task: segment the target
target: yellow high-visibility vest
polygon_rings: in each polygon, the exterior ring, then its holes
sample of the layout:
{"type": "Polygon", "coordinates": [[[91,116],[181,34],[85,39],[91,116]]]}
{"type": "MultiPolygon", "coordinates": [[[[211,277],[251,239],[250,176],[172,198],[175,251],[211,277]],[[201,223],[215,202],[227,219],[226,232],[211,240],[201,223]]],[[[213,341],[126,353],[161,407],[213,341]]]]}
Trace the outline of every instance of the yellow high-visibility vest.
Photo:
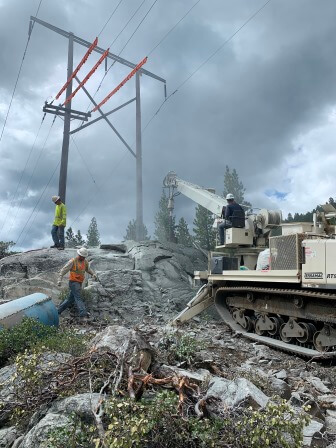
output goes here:
{"type": "Polygon", "coordinates": [[[56,205],[55,210],[55,217],[53,225],[58,226],[66,226],[66,208],[65,204],[61,203],[60,205],[56,205]]]}

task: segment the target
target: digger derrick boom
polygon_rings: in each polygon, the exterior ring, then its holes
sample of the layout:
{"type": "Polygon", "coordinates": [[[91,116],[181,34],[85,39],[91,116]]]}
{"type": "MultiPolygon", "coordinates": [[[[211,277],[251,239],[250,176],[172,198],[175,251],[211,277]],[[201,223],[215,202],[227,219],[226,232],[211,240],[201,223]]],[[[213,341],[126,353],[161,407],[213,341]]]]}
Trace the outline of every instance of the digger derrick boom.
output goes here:
{"type": "MultiPolygon", "coordinates": [[[[232,330],[254,341],[261,342],[272,347],[305,357],[324,358],[336,358],[336,227],[332,221],[336,216],[336,209],[333,204],[321,205],[323,211],[315,213],[312,223],[281,223],[281,212],[262,210],[257,214],[247,213],[245,229],[228,228],[226,235],[229,241],[224,245],[209,253],[208,271],[195,271],[194,282],[203,286],[180,314],[172,321],[175,325],[183,323],[214,304],[219,315],[232,330]],[[257,268],[260,255],[265,249],[269,250],[267,266],[257,268]],[[270,236],[271,228],[282,226],[282,236],[270,236]]],[[[176,190],[219,216],[226,201],[213,192],[178,178],[174,172],[169,172],[164,181],[164,186],[169,188],[171,200],[176,190]]]]}

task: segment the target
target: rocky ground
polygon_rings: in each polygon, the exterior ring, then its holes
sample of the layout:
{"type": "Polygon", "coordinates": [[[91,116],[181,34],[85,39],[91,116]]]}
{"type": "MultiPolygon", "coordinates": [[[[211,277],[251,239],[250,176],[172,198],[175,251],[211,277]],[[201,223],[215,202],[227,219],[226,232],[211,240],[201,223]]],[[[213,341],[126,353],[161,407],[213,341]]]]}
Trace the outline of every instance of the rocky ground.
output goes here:
{"type": "MultiPolygon", "coordinates": [[[[98,272],[99,282],[89,281],[85,289],[86,303],[91,315],[85,325],[79,322],[73,312],[65,312],[60,325],[65,330],[71,327],[76,333],[88,335],[89,352],[81,358],[66,354],[45,353],[39,360],[39,369],[46,378],[57,378],[62,371],[62,381],[66,384],[66,377],[78,374],[80,365],[84,373],[86,362],[95,363],[95,353],[100,353],[100,359],[107,357],[114,362],[115,370],[103,379],[107,389],[93,392],[90,385],[94,378],[83,385],[83,380],[71,394],[62,395],[55,384],[53,394],[47,395],[43,387],[39,392],[43,405],[35,411],[25,426],[11,424],[2,409],[9,408],[15,400],[15,383],[22,380],[18,365],[13,363],[0,369],[0,432],[0,447],[14,448],[43,447],[51,428],[66,428],[74,411],[84,422],[94,420],[99,430],[99,411],[107,397],[118,392],[137,399],[161,387],[178,391],[180,399],[179,410],[185,417],[192,413],[200,418],[237,412],[237,417],[242,408],[264,409],[269,403],[282,397],[296,416],[305,408],[311,419],[304,429],[304,446],[319,447],[336,447],[336,368],[329,362],[319,363],[277,351],[235,335],[226,325],[209,313],[198,316],[178,330],[167,325],[171,319],[195,293],[192,284],[192,271],[205,269],[207,262],[205,255],[196,250],[150,242],[142,243],[127,242],[90,251],[91,266],[98,272]]],[[[60,292],[56,285],[57,270],[75,253],[71,248],[61,252],[46,249],[8,257],[0,261],[0,298],[5,301],[38,291],[48,293],[58,304],[60,292]]],[[[230,444],[225,446],[250,446],[230,444]]],[[[32,399],[31,406],[38,402],[32,399]]]]}
{"type": "MultiPolygon", "coordinates": [[[[192,285],[193,272],[207,267],[207,259],[201,251],[176,245],[162,244],[155,242],[137,243],[130,241],[117,245],[106,245],[99,249],[91,249],[89,259],[91,267],[98,273],[99,281],[94,283],[90,277],[85,285],[87,307],[93,317],[99,317],[100,321],[109,321],[118,318],[133,324],[142,320],[145,315],[165,322],[168,316],[172,316],[186,304],[192,297],[194,293],[192,285]]],[[[59,301],[60,290],[56,285],[59,270],[68,260],[76,255],[76,249],[67,249],[63,251],[59,251],[52,249],[43,249],[19,254],[13,255],[0,260],[0,300],[7,301],[36,292],[45,293],[53,298],[57,305],[59,301]]],[[[63,277],[63,288],[67,288],[67,277],[63,277]]]]}

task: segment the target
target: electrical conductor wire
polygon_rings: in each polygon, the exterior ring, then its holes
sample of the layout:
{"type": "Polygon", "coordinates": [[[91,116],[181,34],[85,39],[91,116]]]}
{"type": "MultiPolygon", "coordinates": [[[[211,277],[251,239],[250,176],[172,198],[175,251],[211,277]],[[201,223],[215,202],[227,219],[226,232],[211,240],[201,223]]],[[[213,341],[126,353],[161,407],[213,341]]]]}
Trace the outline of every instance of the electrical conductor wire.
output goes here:
{"type": "MultiPolygon", "coordinates": [[[[159,0],[154,0],[150,7],[133,32],[122,48],[118,54],[119,57],[134,36],[148,15],[157,2],[159,0]]],[[[107,70],[104,75],[96,91],[93,96],[93,98],[94,98],[101,86],[103,81],[105,78],[107,74],[117,61],[113,61],[113,62],[107,70]]],[[[133,15],[133,17],[140,8],[144,2],[138,7],[138,8],[133,15]]],[[[88,107],[89,110],[91,104],[91,100],[88,107]]]]}
{"type": "MultiPolygon", "coordinates": [[[[35,211],[37,207],[40,202],[46,191],[58,168],[60,164],[60,162],[58,162],[54,170],[40,196],[32,212],[29,217],[20,234],[18,238],[15,243],[16,246],[18,242],[19,241],[22,234],[27,225],[35,211]]],[[[26,233],[26,234],[22,243],[22,245],[25,240],[32,227],[33,223],[36,218],[37,214],[38,214],[40,209],[39,209],[36,214],[31,224],[31,225],[26,233]]]]}
{"type": "Polygon", "coordinates": [[[118,4],[116,6],[108,19],[102,28],[98,35],[98,37],[100,36],[108,24],[115,13],[122,2],[124,0],[120,0],[118,4]]]}
{"type": "MultiPolygon", "coordinates": [[[[47,136],[41,149],[35,164],[33,171],[27,184],[25,192],[21,199],[21,200],[18,211],[21,207],[21,205],[25,196],[26,196],[28,189],[34,174],[38,163],[40,159],[49,137],[56,118],[56,114],[49,129],[47,136]]],[[[39,203],[37,203],[32,212],[28,220],[25,224],[16,242],[17,243],[21,236],[36,208],[38,204],[39,203]]],[[[14,219],[16,219],[18,212],[17,213],[14,219]]]]}
{"type": "MultiPolygon", "coordinates": [[[[23,55],[20,65],[17,77],[15,83],[11,98],[7,112],[5,118],[3,126],[0,137],[0,143],[1,143],[4,132],[7,122],[16,90],[17,86],[20,76],[22,70],[23,64],[27,51],[34,25],[35,22],[33,22],[30,32],[29,32],[27,41],[23,55]]],[[[39,11],[43,0],[40,0],[35,16],[36,18],[37,16],[39,11]]]]}
{"type": "Polygon", "coordinates": [[[202,0],[197,0],[194,4],[181,18],[163,37],[161,39],[150,51],[147,55],[149,57],[156,49],[168,36],[187,16],[197,5],[202,0]]]}
{"type": "Polygon", "coordinates": [[[157,110],[150,119],[142,130],[142,134],[144,132],[155,117],[160,112],[162,108],[172,96],[176,94],[196,73],[220,51],[221,51],[223,47],[231,41],[241,30],[261,12],[272,0],[267,0],[264,4],[249,17],[242,25],[223,42],[214,52],[195,69],[184,81],[182,81],[174,91],[164,99],[157,110]]]}
{"type": "MultiPolygon", "coordinates": [[[[31,157],[33,150],[35,147],[41,128],[43,124],[44,120],[46,114],[44,114],[39,127],[33,143],[30,149],[30,151],[24,167],[21,173],[20,178],[18,183],[10,205],[7,211],[7,213],[1,228],[0,231],[0,235],[2,235],[2,232],[10,211],[13,207],[15,200],[17,194],[23,178],[23,176],[25,172],[31,157]]],[[[16,215],[12,222],[8,231],[9,232],[11,231],[17,215],[16,215]]]]}

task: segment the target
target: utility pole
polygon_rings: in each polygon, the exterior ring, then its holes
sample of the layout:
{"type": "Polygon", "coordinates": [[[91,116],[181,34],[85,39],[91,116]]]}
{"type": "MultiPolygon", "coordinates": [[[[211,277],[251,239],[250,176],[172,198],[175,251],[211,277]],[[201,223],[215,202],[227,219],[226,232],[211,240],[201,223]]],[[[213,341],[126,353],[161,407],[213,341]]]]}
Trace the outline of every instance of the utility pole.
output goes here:
{"type": "Polygon", "coordinates": [[[137,241],[141,241],[144,237],[143,232],[144,227],[143,220],[143,196],[142,173],[142,151],[141,128],[141,112],[140,89],[140,74],[141,73],[137,72],[135,82],[136,80],[136,182],[137,186],[136,191],[136,237],[137,241]]]}
{"type": "MultiPolygon", "coordinates": [[[[136,163],[136,237],[139,242],[144,237],[143,232],[144,227],[143,218],[143,199],[142,176],[142,153],[141,130],[141,110],[140,87],[140,75],[145,75],[163,83],[165,99],[167,97],[166,88],[166,80],[159,76],[141,67],[136,73],[136,96],[105,114],[99,107],[98,111],[101,116],[84,124],[91,117],[91,113],[85,113],[71,109],[71,101],[63,107],[45,103],[43,111],[64,117],[64,128],[62,150],[59,185],[59,195],[64,203],[66,199],[66,194],[67,172],[70,135],[79,131],[93,124],[102,119],[104,119],[112,130],[135,159],[136,163]],[[136,101],[136,150],[135,152],[117,130],[111,122],[108,116],[133,102],[136,101]],[[82,125],[70,131],[70,119],[75,119],[82,120],[82,125]]],[[[73,47],[75,43],[87,48],[91,48],[92,43],[72,33],[61,29],[36,17],[30,16],[30,30],[34,22],[53,31],[68,39],[68,56],[67,79],[69,79],[73,72],[73,47]]],[[[106,51],[105,68],[107,58],[126,66],[135,69],[137,65],[96,45],[91,51],[104,55],[106,51]]],[[[66,99],[72,94],[72,79],[66,89],[66,99]]],[[[83,85],[82,89],[89,98],[92,103],[96,106],[98,105],[83,85]]],[[[74,79],[80,83],[77,75],[74,79]]]]}
{"type": "MultiPolygon", "coordinates": [[[[61,160],[59,182],[59,191],[58,193],[63,203],[65,203],[66,199],[67,170],[68,166],[68,160],[70,132],[71,101],[65,105],[65,109],[63,138],[61,160]]],[[[68,56],[67,75],[67,79],[69,79],[73,71],[73,33],[69,33],[68,46],[68,56]]],[[[66,90],[66,99],[72,94],[72,79],[66,90]]]]}

